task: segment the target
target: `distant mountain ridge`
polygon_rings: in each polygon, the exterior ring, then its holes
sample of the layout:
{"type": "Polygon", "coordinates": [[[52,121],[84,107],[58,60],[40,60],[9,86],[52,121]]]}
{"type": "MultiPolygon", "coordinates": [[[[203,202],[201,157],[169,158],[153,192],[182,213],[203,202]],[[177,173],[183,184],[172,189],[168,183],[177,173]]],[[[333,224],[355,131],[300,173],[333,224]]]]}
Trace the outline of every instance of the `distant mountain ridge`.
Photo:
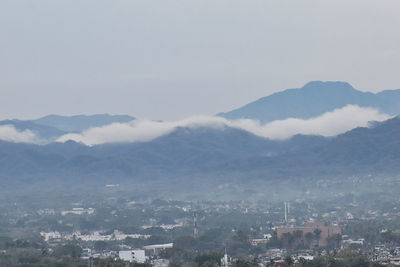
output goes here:
{"type": "Polygon", "coordinates": [[[0,121],[0,126],[10,125],[19,131],[24,131],[28,130],[34,133],[38,139],[44,142],[51,142],[63,135],[69,133],[79,133],[93,127],[99,127],[111,124],[112,123],[126,123],[136,119],[134,117],[127,115],[94,114],[96,115],[78,115],[72,116],[50,115],[34,120],[20,120],[16,119],[0,121]]]}
{"type": "MultiPolygon", "coordinates": [[[[191,186],[193,181],[204,186],[206,191],[222,183],[230,184],[268,182],[272,185],[290,183],[296,179],[304,181],[315,179],[335,180],[352,176],[365,177],[371,174],[396,176],[400,174],[400,117],[395,117],[386,121],[371,123],[369,127],[357,128],[333,137],[326,137],[310,135],[296,135],[289,139],[280,141],[263,138],[244,130],[226,125],[219,127],[200,126],[192,127],[176,127],[173,131],[147,142],[108,143],[99,145],[88,146],[73,141],[36,144],[6,142],[0,140],[0,192],[11,192],[16,189],[34,191],[60,189],[72,190],[82,188],[104,188],[104,185],[118,183],[138,187],[145,183],[151,183],[164,189],[163,185],[170,185],[169,189],[174,194],[175,187],[181,187],[185,191],[191,186]]],[[[312,82],[299,89],[292,89],[271,95],[249,104],[240,109],[224,114],[232,119],[245,117],[265,122],[292,117],[303,118],[315,117],[325,112],[350,104],[366,107],[374,107],[387,114],[397,114],[400,110],[400,90],[384,91],[376,94],[359,92],[346,82],[312,82]]],[[[126,115],[99,114],[90,116],[80,115],[70,117],[53,115],[30,121],[12,120],[0,121],[0,125],[11,125],[21,131],[30,130],[42,138],[54,141],[60,136],[70,132],[80,132],[93,127],[99,127],[117,122],[126,123],[136,118],[126,115]]]]}
{"type": "MultiPolygon", "coordinates": [[[[350,105],[375,108],[381,112],[390,115],[396,115],[400,114],[400,90],[387,90],[376,94],[368,92],[362,92],[355,89],[349,84],[345,82],[328,82],[314,81],[307,84],[301,88],[295,89],[290,89],[261,98],[238,109],[217,115],[230,119],[238,119],[245,118],[259,120],[262,124],[276,120],[282,120],[290,118],[296,118],[309,119],[340,108],[350,105]]],[[[28,121],[16,120],[12,120],[0,121],[0,125],[11,125],[20,131],[30,130],[38,137],[34,140],[39,140],[43,143],[55,141],[64,134],[71,133],[80,133],[88,129],[95,127],[100,127],[114,123],[127,123],[136,119],[134,116],[122,115],[96,114],[94,115],[78,115],[72,116],[50,115],[37,119],[28,121]]]]}
{"type": "Polygon", "coordinates": [[[63,131],[57,128],[51,126],[38,124],[32,121],[27,121],[14,119],[12,120],[6,120],[0,121],[0,126],[9,125],[13,126],[16,129],[20,131],[24,131],[28,130],[34,133],[40,137],[44,139],[51,140],[56,138],[66,133],[66,132],[63,131]]]}
{"type": "Polygon", "coordinates": [[[314,81],[308,83],[301,88],[285,90],[259,99],[244,106],[228,112],[216,114],[219,116],[229,119],[240,119],[245,118],[258,120],[264,123],[276,120],[283,120],[289,118],[297,118],[308,119],[336,109],[344,107],[347,105],[357,105],[361,107],[369,107],[376,108],[381,112],[390,115],[396,115],[400,114],[400,90],[386,90],[378,93],[362,92],[355,89],[348,83],[344,82],[330,82],[314,81]]]}
{"type": "Polygon", "coordinates": [[[32,121],[35,123],[41,125],[53,127],[65,132],[81,132],[87,129],[94,127],[99,127],[113,123],[123,123],[130,122],[136,118],[128,115],[120,115],[98,114],[93,115],[79,115],[69,116],[53,115],[49,115],[32,121]]]}
{"type": "Polygon", "coordinates": [[[179,179],[190,185],[191,179],[201,179],[203,184],[213,183],[220,179],[231,182],[234,178],[243,181],[261,180],[270,181],[287,180],[299,178],[304,179],[315,177],[344,177],[352,175],[361,175],[370,173],[391,175],[400,173],[400,142],[398,137],[400,132],[400,118],[396,117],[369,128],[357,128],[339,136],[331,138],[316,136],[296,136],[286,141],[273,141],[256,136],[243,130],[227,127],[220,129],[204,127],[189,128],[181,127],[169,134],[145,143],[106,144],[90,147],[70,141],[65,143],[53,143],[41,146],[29,144],[0,142],[0,178],[6,191],[14,187],[24,188],[44,185],[78,187],[84,184],[92,186],[103,186],[108,183],[139,183],[153,181],[162,181],[166,182],[170,179],[179,179]]]}

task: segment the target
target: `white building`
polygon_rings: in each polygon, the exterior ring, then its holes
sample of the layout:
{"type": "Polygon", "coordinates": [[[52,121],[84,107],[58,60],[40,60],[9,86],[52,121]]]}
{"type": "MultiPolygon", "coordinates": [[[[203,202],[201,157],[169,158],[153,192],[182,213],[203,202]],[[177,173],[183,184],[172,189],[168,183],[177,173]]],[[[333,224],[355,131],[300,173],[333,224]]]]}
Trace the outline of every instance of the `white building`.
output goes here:
{"type": "Polygon", "coordinates": [[[227,256],[226,248],[225,251],[223,258],[221,258],[221,267],[226,267],[230,266],[230,263],[231,261],[228,255],[227,256]]]}
{"type": "Polygon", "coordinates": [[[168,243],[166,244],[162,244],[150,245],[144,246],[145,251],[146,250],[150,250],[152,251],[154,255],[158,255],[158,252],[163,250],[168,249],[173,247],[173,243],[168,243]]]}
{"type": "Polygon", "coordinates": [[[53,232],[40,232],[40,234],[45,240],[47,242],[52,239],[61,239],[62,237],[62,235],[57,231],[53,232]]]}
{"type": "Polygon", "coordinates": [[[93,214],[95,210],[93,209],[95,208],[87,208],[89,209],[81,208],[74,208],[71,210],[62,211],[61,214],[63,216],[70,214],[80,215],[85,214],[93,214]]]}
{"type": "Polygon", "coordinates": [[[146,259],[145,254],[145,250],[128,250],[124,251],[119,251],[119,258],[124,261],[134,262],[141,263],[145,263],[146,259]]]}

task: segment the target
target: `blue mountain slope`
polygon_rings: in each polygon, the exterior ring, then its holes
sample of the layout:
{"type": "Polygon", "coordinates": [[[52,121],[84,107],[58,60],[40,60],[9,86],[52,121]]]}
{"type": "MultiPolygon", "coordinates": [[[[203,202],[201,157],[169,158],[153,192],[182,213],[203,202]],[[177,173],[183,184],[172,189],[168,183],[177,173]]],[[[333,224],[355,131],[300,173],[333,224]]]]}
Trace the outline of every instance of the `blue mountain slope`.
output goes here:
{"type": "Polygon", "coordinates": [[[124,123],[129,122],[135,119],[134,117],[126,115],[119,115],[99,114],[94,115],[80,115],[70,116],[50,115],[43,117],[33,121],[35,123],[41,125],[54,127],[62,131],[67,132],[81,132],[89,128],[94,127],[98,127],[113,123],[124,123]]]}
{"type": "Polygon", "coordinates": [[[218,129],[204,127],[202,128],[179,128],[168,135],[161,137],[150,142],[100,145],[89,147],[71,141],[64,143],[53,143],[46,145],[40,145],[0,142],[0,181],[5,180],[9,181],[10,188],[16,182],[24,180],[31,184],[42,181],[51,181],[55,186],[62,182],[73,183],[84,180],[89,183],[100,184],[103,179],[110,181],[145,179],[149,178],[162,180],[168,177],[187,177],[209,173],[231,171],[225,167],[231,162],[240,161],[256,156],[266,156],[270,157],[293,150],[308,150],[314,146],[323,144],[325,139],[321,137],[303,137],[299,136],[290,141],[273,141],[256,136],[243,130],[230,128],[218,129]]]}
{"type": "Polygon", "coordinates": [[[65,134],[65,132],[54,127],[45,125],[41,125],[31,121],[27,121],[19,120],[13,119],[15,120],[6,120],[0,121],[0,125],[11,125],[15,127],[18,131],[24,131],[29,130],[38,136],[39,139],[43,139],[50,140],[54,139],[64,134],[65,134]]]}
{"type": "Polygon", "coordinates": [[[220,178],[229,179],[233,176],[244,181],[258,179],[268,180],[319,177],[336,177],[371,173],[389,175],[400,173],[400,141],[398,137],[400,132],[400,121],[398,117],[377,124],[369,128],[358,128],[333,138],[327,138],[315,136],[296,136],[286,141],[274,141],[258,137],[242,130],[229,128],[220,129],[206,128],[178,128],[173,132],[149,142],[117,144],[108,144],[89,147],[71,141],[66,143],[55,143],[41,146],[37,145],[0,142],[0,182],[8,186],[3,190],[10,190],[15,187],[22,188],[45,182],[53,186],[80,186],[84,183],[91,185],[102,185],[111,182],[129,181],[133,183],[147,181],[167,181],[172,178],[182,179],[190,183],[192,177],[201,177],[205,184],[220,178]]]}
{"type": "Polygon", "coordinates": [[[378,108],[381,112],[393,115],[400,114],[400,90],[388,90],[375,94],[367,92],[362,92],[355,89],[349,84],[345,82],[327,82],[315,81],[307,84],[301,88],[295,89],[290,89],[261,98],[242,107],[225,113],[223,113],[217,115],[230,119],[235,119],[246,118],[259,120],[264,123],[276,120],[280,120],[288,118],[299,118],[308,119],[350,104],[365,107],[371,107],[378,108]]]}

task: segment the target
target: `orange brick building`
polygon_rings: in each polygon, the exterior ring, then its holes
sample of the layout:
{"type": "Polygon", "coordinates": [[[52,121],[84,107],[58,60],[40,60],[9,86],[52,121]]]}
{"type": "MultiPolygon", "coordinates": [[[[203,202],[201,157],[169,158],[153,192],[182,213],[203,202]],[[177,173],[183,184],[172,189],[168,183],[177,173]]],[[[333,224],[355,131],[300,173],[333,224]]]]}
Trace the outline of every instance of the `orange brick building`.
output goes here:
{"type": "MultiPolygon", "coordinates": [[[[328,246],[329,238],[334,238],[341,237],[341,227],[333,225],[331,226],[327,226],[322,222],[309,222],[303,227],[278,227],[276,230],[278,239],[281,241],[285,234],[289,233],[293,235],[296,232],[302,232],[300,239],[302,238],[301,242],[307,246],[311,247],[315,246],[313,241],[317,241],[316,245],[320,247],[324,247],[328,246]]],[[[336,242],[340,242],[340,240],[336,240],[336,242]]]]}

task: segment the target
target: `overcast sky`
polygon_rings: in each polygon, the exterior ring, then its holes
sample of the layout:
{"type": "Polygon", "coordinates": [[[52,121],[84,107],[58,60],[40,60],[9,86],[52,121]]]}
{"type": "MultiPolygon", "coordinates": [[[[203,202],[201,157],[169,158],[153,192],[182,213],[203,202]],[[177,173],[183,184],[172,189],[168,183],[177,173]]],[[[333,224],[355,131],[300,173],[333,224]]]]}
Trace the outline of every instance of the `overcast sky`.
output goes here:
{"type": "Polygon", "coordinates": [[[394,0],[317,0],[313,1],[259,0],[200,0],[171,1],[99,0],[0,0],[0,118],[33,118],[52,113],[63,114],[122,113],[154,119],[178,119],[201,114],[210,115],[235,108],[261,97],[283,89],[300,87],[310,80],[338,80],[347,81],[360,90],[371,91],[400,88],[399,70],[400,62],[400,0],[394,0]]]}

